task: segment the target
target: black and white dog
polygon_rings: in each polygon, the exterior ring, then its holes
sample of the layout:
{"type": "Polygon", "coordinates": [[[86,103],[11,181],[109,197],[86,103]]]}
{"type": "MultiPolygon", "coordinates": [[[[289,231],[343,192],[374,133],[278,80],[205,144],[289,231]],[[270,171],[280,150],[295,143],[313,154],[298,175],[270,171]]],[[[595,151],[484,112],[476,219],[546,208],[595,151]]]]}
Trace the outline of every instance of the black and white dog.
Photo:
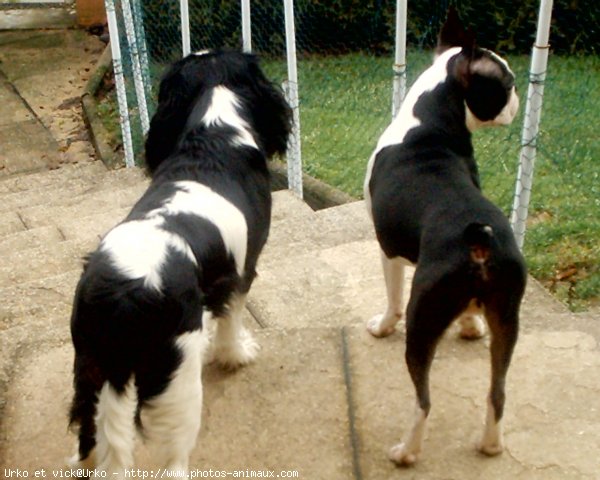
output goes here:
{"type": "Polygon", "coordinates": [[[484,334],[484,324],[475,312],[482,311],[491,331],[491,352],[492,374],[485,429],[478,447],[484,454],[495,455],[503,449],[501,422],[503,414],[505,378],[518,333],[519,308],[526,281],[526,268],[505,215],[481,193],[470,132],[483,125],[507,125],[515,118],[519,104],[514,85],[514,76],[506,62],[491,51],[475,46],[472,34],[465,32],[455,11],[451,10],[440,34],[434,63],[416,81],[410,90],[397,116],[381,137],[369,163],[365,183],[365,199],[374,224],[381,251],[388,301],[387,312],[368,321],[367,329],[376,338],[392,334],[403,313],[402,301],[405,264],[417,264],[406,314],[406,363],[416,390],[417,407],[413,424],[406,432],[403,442],[391,448],[390,459],[399,464],[410,465],[416,461],[421,450],[427,416],[430,410],[429,373],[438,340],[453,320],[460,317],[463,337],[476,338],[484,334]]]}
{"type": "Polygon", "coordinates": [[[76,291],[71,322],[72,337],[75,349],[74,380],[75,392],[70,414],[70,424],[78,427],[79,450],[70,463],[116,473],[133,466],[133,451],[137,428],[143,428],[144,436],[159,445],[156,458],[165,468],[187,476],[189,457],[200,428],[202,397],[201,371],[203,353],[207,346],[202,327],[208,313],[215,319],[214,352],[217,361],[232,368],[253,360],[259,347],[241,323],[240,313],[255,275],[256,262],[270,230],[271,198],[267,158],[285,152],[291,125],[291,111],[280,91],[264,76],[254,55],[217,51],[189,55],[172,66],[160,84],[158,107],[146,141],[146,162],[153,182],[122,223],[111,229],[88,259],[76,291]]]}

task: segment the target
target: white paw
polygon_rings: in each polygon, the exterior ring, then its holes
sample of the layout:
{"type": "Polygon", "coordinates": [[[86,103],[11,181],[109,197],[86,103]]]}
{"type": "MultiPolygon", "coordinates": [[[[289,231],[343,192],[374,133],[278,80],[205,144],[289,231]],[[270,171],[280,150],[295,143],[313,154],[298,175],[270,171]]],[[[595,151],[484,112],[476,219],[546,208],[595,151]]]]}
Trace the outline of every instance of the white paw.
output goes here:
{"type": "Polygon", "coordinates": [[[460,324],[461,328],[460,333],[460,337],[467,340],[473,340],[478,339],[483,337],[485,333],[485,325],[483,321],[479,316],[471,315],[466,315],[460,318],[460,324]]]}
{"type": "Polygon", "coordinates": [[[379,338],[385,337],[390,335],[395,332],[395,324],[390,325],[384,321],[384,316],[382,313],[371,318],[367,323],[366,330],[373,336],[379,338]]]}
{"type": "Polygon", "coordinates": [[[260,349],[259,345],[248,331],[242,330],[235,342],[215,346],[214,357],[220,365],[226,368],[233,369],[251,363],[256,357],[260,349]]]}
{"type": "Polygon", "coordinates": [[[503,452],[504,448],[502,441],[488,442],[490,441],[481,440],[477,445],[477,450],[482,453],[488,456],[495,456],[500,454],[503,452]]]}
{"type": "Polygon", "coordinates": [[[405,443],[401,443],[392,447],[389,452],[389,458],[395,463],[399,465],[406,466],[410,466],[414,464],[418,459],[419,451],[412,451],[406,447],[405,443]]]}

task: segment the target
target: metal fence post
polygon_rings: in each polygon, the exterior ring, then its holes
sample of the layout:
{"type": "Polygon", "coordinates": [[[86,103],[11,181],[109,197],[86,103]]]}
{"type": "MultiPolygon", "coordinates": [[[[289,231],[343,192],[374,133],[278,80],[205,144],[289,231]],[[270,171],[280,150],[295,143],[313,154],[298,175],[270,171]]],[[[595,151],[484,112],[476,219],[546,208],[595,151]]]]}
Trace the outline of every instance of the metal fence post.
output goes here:
{"type": "Polygon", "coordinates": [[[141,4],[141,0],[133,0],[132,6],[133,12],[133,19],[139,54],[143,81],[146,91],[145,91],[147,99],[152,96],[152,88],[149,61],[148,60],[148,52],[147,48],[143,14],[141,4]]]}
{"type": "Polygon", "coordinates": [[[133,77],[141,125],[143,136],[149,131],[149,119],[146,96],[146,92],[139,53],[137,40],[130,0],[122,0],[122,9],[128,47],[132,67],[133,77]]]}
{"type": "Polygon", "coordinates": [[[289,103],[293,111],[293,127],[288,147],[287,164],[289,188],[301,198],[303,197],[302,176],[302,166],[300,132],[300,121],[297,70],[296,48],[294,20],[294,11],[293,0],[284,0],[284,5],[287,59],[288,73],[288,79],[286,91],[289,103]]]}
{"type": "Polygon", "coordinates": [[[392,118],[394,118],[399,110],[406,93],[406,44],[407,22],[407,0],[397,0],[396,7],[396,23],[395,46],[395,59],[393,69],[393,85],[392,108],[392,118]]]}
{"type": "Polygon", "coordinates": [[[188,0],[180,0],[180,12],[181,24],[182,46],[182,52],[183,58],[191,53],[190,30],[188,0]]]}
{"type": "Polygon", "coordinates": [[[110,41],[116,90],[119,109],[121,129],[122,133],[126,167],[133,167],[135,162],[132,142],[131,129],[123,69],[120,45],[120,41],[114,0],[105,0],[105,6],[109,29],[110,41]]]}
{"type": "Polygon", "coordinates": [[[251,17],[250,0],[241,0],[242,31],[243,51],[246,52],[252,52],[251,31],[251,17]]]}
{"type": "Polygon", "coordinates": [[[523,247],[533,178],[534,165],[536,156],[545,80],[549,48],[548,43],[553,0],[541,0],[539,12],[536,39],[532,53],[529,82],[522,137],[522,147],[521,151],[511,219],[511,223],[519,249],[523,247]]]}

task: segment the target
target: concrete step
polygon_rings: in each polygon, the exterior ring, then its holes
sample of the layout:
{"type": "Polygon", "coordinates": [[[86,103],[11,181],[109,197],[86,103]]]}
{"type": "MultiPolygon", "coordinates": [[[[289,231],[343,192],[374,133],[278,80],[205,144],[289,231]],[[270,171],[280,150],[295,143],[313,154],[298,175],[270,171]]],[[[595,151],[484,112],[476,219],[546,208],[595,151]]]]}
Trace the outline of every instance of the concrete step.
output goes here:
{"type": "Polygon", "coordinates": [[[296,215],[285,218],[278,222],[274,218],[274,225],[268,243],[261,258],[261,262],[266,265],[272,260],[277,261],[283,256],[294,256],[325,248],[330,248],[351,241],[369,240],[374,238],[373,227],[365,209],[364,202],[358,201],[336,207],[315,211],[310,210],[306,204],[289,193],[294,201],[301,205],[289,204],[302,211],[302,215],[296,215]]]}
{"type": "Polygon", "coordinates": [[[5,261],[0,266],[0,289],[32,281],[41,278],[53,276],[64,272],[81,268],[83,257],[97,246],[97,239],[93,238],[88,240],[78,241],[67,240],[45,246],[22,251],[18,250],[4,256],[5,261]]]}
{"type": "Polygon", "coordinates": [[[248,303],[253,312],[266,326],[282,328],[303,328],[320,326],[325,320],[329,326],[362,325],[366,320],[374,315],[382,312],[386,304],[378,247],[374,240],[362,240],[319,249],[318,245],[311,245],[302,253],[289,252],[286,256],[271,256],[260,260],[258,268],[258,276],[249,294],[248,303]]]}
{"type": "Polygon", "coordinates": [[[0,332],[21,324],[27,325],[38,322],[46,323],[46,317],[55,314],[59,316],[69,315],[72,304],[75,288],[81,274],[82,269],[79,265],[77,268],[51,276],[35,279],[31,281],[0,288],[0,296],[3,300],[0,306],[0,332]]]}
{"type": "Polygon", "coordinates": [[[59,181],[42,186],[26,193],[22,191],[0,194],[0,213],[38,205],[53,206],[72,203],[77,199],[91,194],[129,187],[138,184],[148,184],[142,169],[132,168],[113,171],[107,171],[95,174],[93,176],[83,175],[71,178],[67,182],[59,181]]]}
{"type": "Polygon", "coordinates": [[[115,210],[126,207],[131,207],[139,198],[146,189],[146,183],[141,184],[135,184],[131,186],[110,191],[102,191],[91,193],[80,198],[78,197],[64,202],[60,205],[48,207],[44,205],[39,205],[18,210],[18,214],[24,225],[29,229],[44,226],[51,225],[61,218],[72,218],[83,217],[96,214],[100,212],[106,212],[115,210]]]}
{"type": "Polygon", "coordinates": [[[38,248],[45,245],[62,241],[65,239],[58,228],[54,225],[51,226],[41,227],[31,230],[23,230],[1,237],[0,238],[0,255],[7,255],[17,251],[24,251],[33,248],[38,248]]]}
{"type": "Polygon", "coordinates": [[[21,230],[0,238],[0,254],[9,254],[17,250],[24,252],[29,249],[47,247],[53,244],[68,240],[80,241],[92,239],[98,240],[111,228],[123,219],[131,209],[127,206],[80,217],[57,218],[53,225],[42,226],[27,230],[21,230]]]}
{"type": "Polygon", "coordinates": [[[49,185],[67,185],[74,179],[88,178],[92,179],[107,172],[106,167],[99,161],[70,165],[65,165],[59,169],[49,170],[45,170],[25,175],[12,176],[0,179],[0,195],[17,192],[34,191],[49,185]]]}

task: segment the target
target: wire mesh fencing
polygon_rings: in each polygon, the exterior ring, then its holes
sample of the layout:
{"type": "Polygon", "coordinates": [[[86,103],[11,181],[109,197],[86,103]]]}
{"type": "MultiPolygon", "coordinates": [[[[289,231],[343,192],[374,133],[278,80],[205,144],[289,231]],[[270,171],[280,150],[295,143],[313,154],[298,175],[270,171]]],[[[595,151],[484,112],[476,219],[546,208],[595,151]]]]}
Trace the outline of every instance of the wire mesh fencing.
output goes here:
{"type": "MultiPolygon", "coordinates": [[[[595,112],[600,111],[600,60],[600,3],[595,0],[554,0],[549,63],[544,75],[545,95],[542,122],[535,136],[536,157],[535,176],[527,190],[531,201],[526,223],[528,240],[524,248],[533,269],[553,288],[568,288],[568,298],[598,297],[600,246],[591,239],[600,237],[598,171],[593,165],[600,153],[595,112]],[[567,274],[568,282],[557,280],[567,274]]],[[[298,78],[300,143],[303,171],[356,197],[361,197],[366,163],[381,133],[391,120],[397,0],[339,0],[328,2],[313,0],[295,0],[294,15],[298,78]]],[[[516,4],[511,0],[445,0],[434,2],[408,2],[407,23],[407,86],[432,62],[432,51],[449,5],[456,5],[464,24],[473,27],[479,45],[498,52],[507,58],[515,74],[522,107],[518,117],[509,127],[478,130],[473,137],[484,192],[510,216],[513,207],[523,143],[522,131],[530,77],[530,56],[534,44],[540,0],[525,0],[516,4]]],[[[136,159],[141,159],[144,131],[136,87],[136,61],[125,29],[126,3],[131,2],[132,18],[138,37],[137,46],[140,66],[147,57],[146,101],[150,115],[154,109],[156,86],[166,65],[182,56],[182,30],[180,3],[151,0],[114,0],[118,20],[122,60],[136,159]]],[[[192,51],[225,47],[241,48],[243,44],[242,2],[238,0],[188,0],[190,45],[192,51]]],[[[251,49],[259,54],[267,75],[287,90],[286,30],[283,0],[249,0],[251,49]]],[[[531,174],[522,168],[520,175],[531,174]]]]}

